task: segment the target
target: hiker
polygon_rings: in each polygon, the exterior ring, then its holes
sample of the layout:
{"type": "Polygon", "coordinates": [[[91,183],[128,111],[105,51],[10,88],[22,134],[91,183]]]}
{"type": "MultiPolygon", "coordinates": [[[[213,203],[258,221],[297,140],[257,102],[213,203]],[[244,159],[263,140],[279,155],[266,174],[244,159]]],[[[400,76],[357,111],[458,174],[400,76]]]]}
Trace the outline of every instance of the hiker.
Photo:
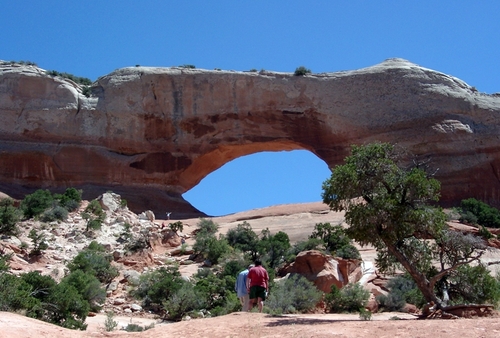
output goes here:
{"type": "Polygon", "coordinates": [[[242,271],[238,274],[237,279],[235,285],[235,290],[242,306],[242,311],[248,311],[249,307],[249,296],[247,288],[247,276],[249,272],[249,269],[253,268],[254,266],[252,263],[248,268],[242,271]]]}
{"type": "Polygon", "coordinates": [[[262,312],[264,302],[268,294],[269,288],[269,276],[266,270],[262,265],[261,259],[256,259],[254,263],[255,263],[255,267],[251,268],[247,276],[247,289],[249,293],[249,297],[250,301],[249,306],[249,312],[252,308],[256,303],[258,304],[259,312],[262,312]]]}

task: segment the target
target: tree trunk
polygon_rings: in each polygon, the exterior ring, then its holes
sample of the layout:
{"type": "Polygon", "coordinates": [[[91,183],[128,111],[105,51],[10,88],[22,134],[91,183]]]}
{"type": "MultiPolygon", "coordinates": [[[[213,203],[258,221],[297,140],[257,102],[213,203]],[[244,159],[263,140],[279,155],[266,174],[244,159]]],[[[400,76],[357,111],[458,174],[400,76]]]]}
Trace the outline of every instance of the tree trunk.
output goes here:
{"type": "Polygon", "coordinates": [[[411,264],[401,252],[393,245],[384,241],[390,253],[394,255],[394,256],[410,275],[415,282],[417,286],[422,293],[425,299],[430,303],[431,301],[435,303],[438,309],[442,308],[441,300],[439,300],[435,294],[433,289],[430,284],[427,278],[411,264]]]}

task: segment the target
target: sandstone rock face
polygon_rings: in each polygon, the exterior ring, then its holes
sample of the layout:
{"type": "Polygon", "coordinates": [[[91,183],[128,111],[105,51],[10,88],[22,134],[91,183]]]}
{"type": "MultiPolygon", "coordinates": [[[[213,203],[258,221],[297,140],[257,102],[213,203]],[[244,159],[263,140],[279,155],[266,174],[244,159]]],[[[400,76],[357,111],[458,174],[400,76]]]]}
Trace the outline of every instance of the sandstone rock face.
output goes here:
{"type": "Polygon", "coordinates": [[[295,76],[286,73],[211,71],[194,69],[137,67],[120,69],[98,79],[92,86],[92,95],[86,98],[77,84],[61,78],[48,76],[43,70],[32,66],[0,65],[0,190],[16,198],[41,187],[61,190],[69,186],[84,189],[84,198],[93,198],[110,189],[126,199],[131,210],[138,212],[149,209],[158,215],[172,212],[172,220],[202,214],[182,198],[182,194],[193,187],[208,174],[237,157],[263,151],[307,149],[332,166],[341,163],[352,145],[378,141],[397,143],[424,159],[430,159],[442,184],[442,204],[449,205],[468,197],[475,197],[500,207],[500,158],[498,137],[500,130],[500,96],[481,93],[456,78],[418,66],[402,59],[390,59],[372,67],[352,71],[295,76]]]}
{"type": "Polygon", "coordinates": [[[303,276],[313,283],[320,290],[326,293],[331,292],[331,286],[336,285],[339,289],[347,284],[357,282],[362,275],[354,272],[359,271],[360,261],[354,260],[346,260],[325,255],[316,250],[311,250],[299,253],[294,262],[280,271],[279,274],[283,276],[290,273],[295,273],[303,276]]]}

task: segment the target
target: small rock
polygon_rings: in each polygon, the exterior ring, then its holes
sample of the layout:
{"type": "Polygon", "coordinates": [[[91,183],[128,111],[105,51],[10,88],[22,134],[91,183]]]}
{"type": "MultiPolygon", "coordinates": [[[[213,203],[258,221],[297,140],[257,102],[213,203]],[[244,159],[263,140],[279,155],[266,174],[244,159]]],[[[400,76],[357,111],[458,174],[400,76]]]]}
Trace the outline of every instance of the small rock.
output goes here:
{"type": "Polygon", "coordinates": [[[121,305],[125,303],[127,301],[123,298],[116,298],[115,300],[114,298],[113,305],[121,305]]]}
{"type": "Polygon", "coordinates": [[[135,312],[141,311],[143,310],[141,306],[137,304],[131,304],[130,309],[135,312]]]}

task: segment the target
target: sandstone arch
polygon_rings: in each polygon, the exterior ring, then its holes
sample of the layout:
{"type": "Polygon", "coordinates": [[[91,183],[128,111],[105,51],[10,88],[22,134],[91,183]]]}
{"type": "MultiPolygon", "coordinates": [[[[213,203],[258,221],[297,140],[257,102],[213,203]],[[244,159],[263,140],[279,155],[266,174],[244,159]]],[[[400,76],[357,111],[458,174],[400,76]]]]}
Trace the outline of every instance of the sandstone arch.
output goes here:
{"type": "Polygon", "coordinates": [[[109,189],[122,194],[134,210],[152,209],[159,214],[169,209],[178,217],[201,215],[180,196],[209,173],[233,158],[260,151],[307,149],[332,166],[341,162],[351,145],[375,141],[388,141],[407,147],[414,153],[431,158],[442,184],[442,203],[449,204],[471,196],[499,205],[500,181],[499,128],[500,96],[481,93],[458,79],[399,59],[389,59],[378,65],[354,71],[308,75],[300,78],[286,73],[209,71],[192,69],[135,67],[121,69],[100,78],[93,85],[90,99],[83,96],[78,85],[64,79],[47,76],[44,71],[35,67],[3,64],[0,69],[0,190],[16,197],[40,187],[55,188],[82,187],[89,198],[109,189]]]}

